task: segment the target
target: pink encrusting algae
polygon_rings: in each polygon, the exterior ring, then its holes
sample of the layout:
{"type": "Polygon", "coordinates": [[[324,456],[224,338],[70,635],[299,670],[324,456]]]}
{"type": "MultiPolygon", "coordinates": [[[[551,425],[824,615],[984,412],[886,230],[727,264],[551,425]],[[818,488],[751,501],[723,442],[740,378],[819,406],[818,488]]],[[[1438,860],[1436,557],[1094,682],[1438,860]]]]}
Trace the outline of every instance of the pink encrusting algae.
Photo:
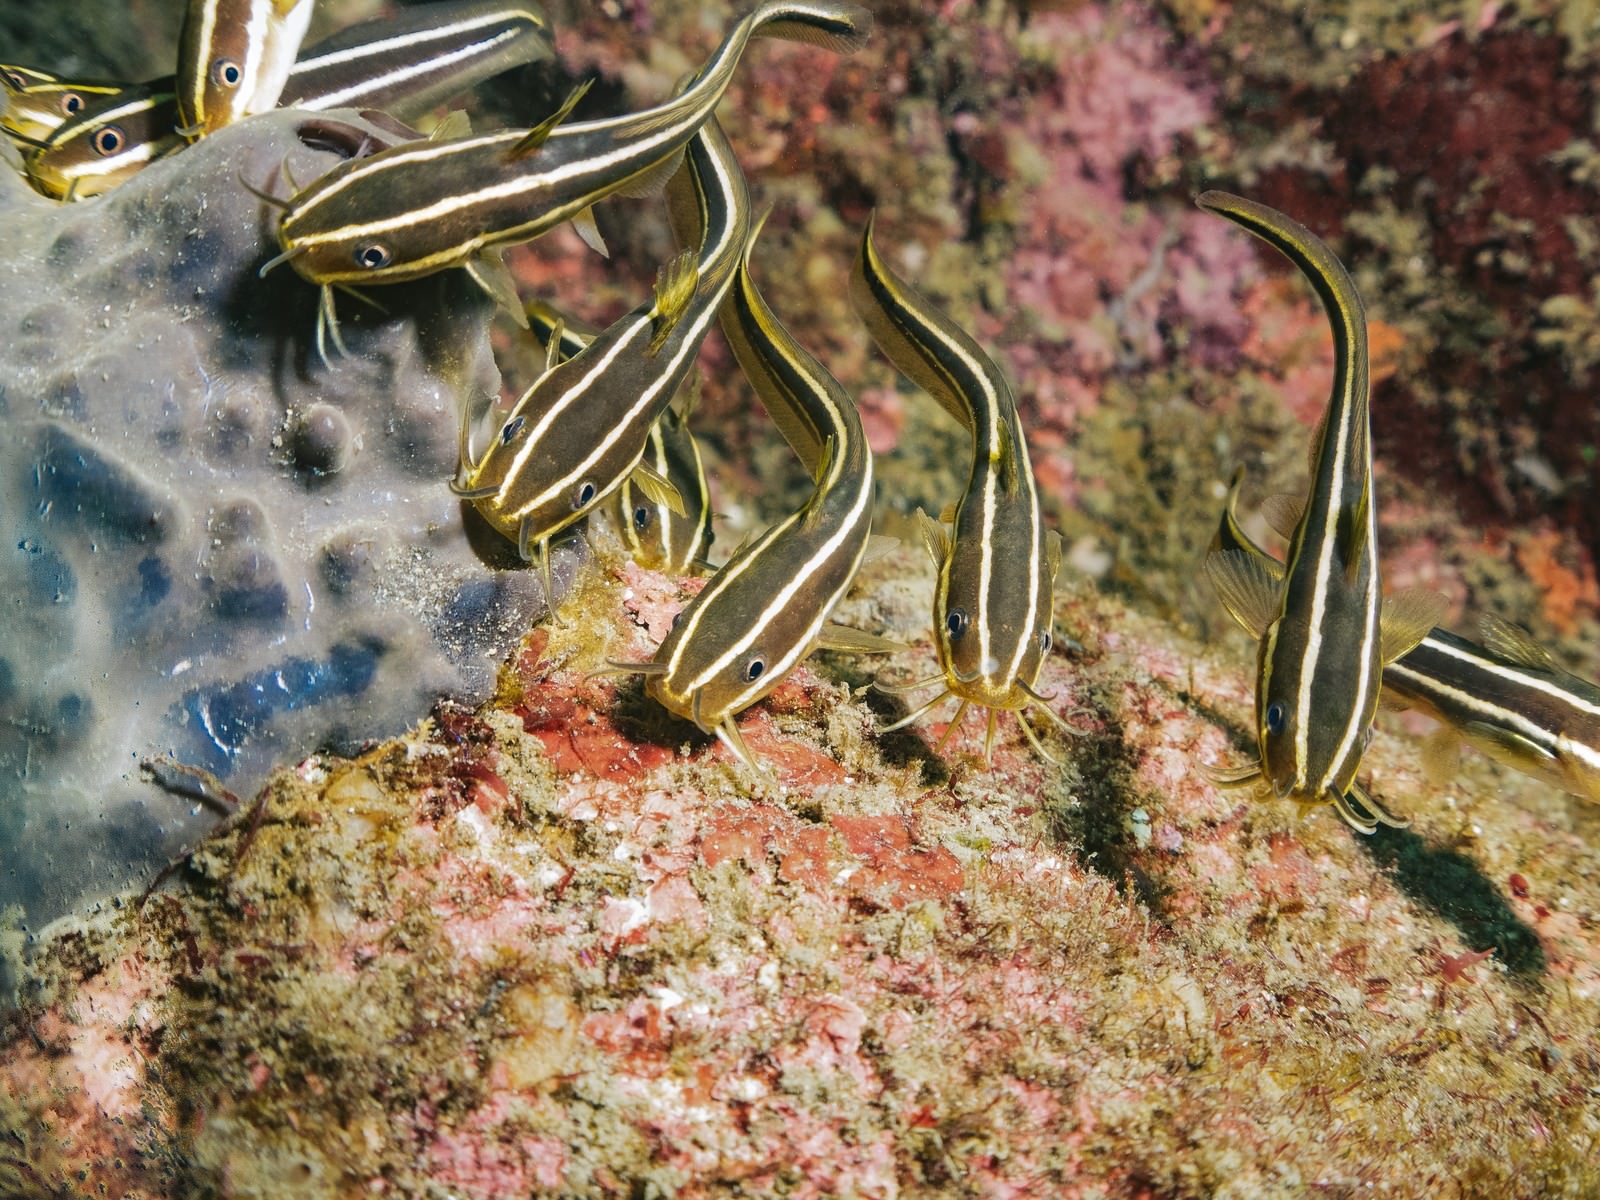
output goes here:
{"type": "MultiPolygon", "coordinates": [[[[1372,754],[1375,785],[1418,829],[1371,840],[1207,783],[1201,767],[1240,756],[1218,725],[1246,719],[1250,681],[1239,655],[1203,649],[1129,608],[1080,590],[1067,595],[1062,626],[1091,636],[1086,650],[1050,659],[1041,684],[1073,700],[1078,738],[1053,740],[1073,765],[1057,773],[1008,744],[985,772],[974,737],[941,768],[911,734],[877,744],[863,701],[811,670],[783,703],[742,722],[769,773],[752,775],[707,738],[654,712],[635,686],[584,679],[602,655],[632,654],[680,599],[669,579],[617,565],[575,599],[583,617],[535,635],[483,711],[443,708],[416,734],[351,761],[320,757],[284,773],[160,891],[63,945],[38,974],[0,1056],[11,1151],[0,1167],[9,1195],[105,1186],[126,1195],[415,1194],[430,1180],[462,1196],[670,1193],[897,1196],[960,1189],[998,1195],[1285,1194],[1313,1184],[1423,1196],[1449,1177],[1482,1191],[1537,1178],[1542,1195],[1594,1183],[1583,1147],[1597,1133],[1586,1078],[1600,1055],[1600,951],[1581,840],[1556,830],[1550,796],[1502,777],[1524,808],[1469,790],[1432,803],[1401,737],[1381,732],[1372,754]],[[1474,909],[1440,887],[1470,851],[1474,909]]],[[[885,581],[927,571],[904,550],[877,568],[885,581]]]]}
{"type": "MultiPolygon", "coordinates": [[[[909,644],[887,659],[815,655],[739,721],[760,773],[603,667],[648,658],[702,581],[674,579],[615,560],[602,534],[587,582],[503,664],[495,699],[476,710],[442,701],[419,728],[349,758],[321,754],[281,771],[152,891],[42,934],[0,1031],[0,1195],[25,1197],[532,1196],[824,1197],[1587,1196],[1600,1192],[1600,895],[1594,811],[1474,755],[1448,783],[1428,778],[1416,719],[1382,716],[1363,776],[1413,826],[1361,838],[1330,818],[1210,782],[1254,755],[1252,649],[1192,579],[1235,465],[1247,465],[1247,526],[1270,541],[1255,502],[1303,486],[1306,442],[1326,400],[1331,358],[1325,319],[1304,284],[1189,200],[1202,185],[1252,186],[1328,236],[1355,271],[1372,315],[1382,553],[1389,584],[1442,589],[1463,632],[1478,611],[1505,611],[1593,666],[1600,596],[1583,520],[1551,498],[1532,527],[1458,494],[1459,475],[1505,476],[1500,447],[1432,488],[1418,461],[1496,439],[1458,395],[1446,438],[1423,372],[1439,362],[1450,281],[1415,280],[1402,268],[1407,224],[1391,212],[1340,226],[1351,183],[1295,107],[1345,94],[1321,76],[1278,115],[1249,111],[1241,80],[1266,87],[1261,45],[1305,31],[1267,5],[945,4],[896,3],[877,6],[877,39],[852,59],[768,43],[752,46],[723,111],[759,206],[776,205],[754,258],[771,305],[857,396],[879,464],[881,528],[905,544],[866,566],[839,619],[909,644]],[[1052,652],[1038,683],[1074,731],[1045,738],[1063,767],[1039,759],[1005,716],[990,770],[975,719],[934,755],[948,712],[882,737],[905,703],[868,687],[931,672],[932,569],[905,517],[955,499],[967,466],[965,434],[872,353],[844,298],[849,257],[872,210],[885,254],[993,352],[1013,378],[1049,515],[1068,543],[1052,652]],[[1379,407],[1402,400],[1416,424],[1403,455],[1385,457],[1379,407]]],[[[731,5],[552,4],[566,69],[598,73],[615,109],[664,96],[721,36],[731,5]]],[[[710,340],[698,415],[722,526],[713,559],[812,485],[755,407],[724,345],[710,340]]],[[[610,263],[561,233],[507,255],[523,289],[600,322],[640,301],[673,242],[650,201],[601,205],[610,263]]],[[[1376,16],[1400,62],[1320,26],[1302,41],[1403,91],[1461,64],[1463,34],[1376,16]]],[[[508,385],[542,360],[509,332],[500,339],[508,385]]],[[[1446,221],[1426,231],[1426,255],[1465,268],[1446,221]]],[[[1493,359],[1459,368],[1488,397],[1493,359]]],[[[1359,127],[1363,102],[1345,98],[1340,129],[1359,127]]]]}

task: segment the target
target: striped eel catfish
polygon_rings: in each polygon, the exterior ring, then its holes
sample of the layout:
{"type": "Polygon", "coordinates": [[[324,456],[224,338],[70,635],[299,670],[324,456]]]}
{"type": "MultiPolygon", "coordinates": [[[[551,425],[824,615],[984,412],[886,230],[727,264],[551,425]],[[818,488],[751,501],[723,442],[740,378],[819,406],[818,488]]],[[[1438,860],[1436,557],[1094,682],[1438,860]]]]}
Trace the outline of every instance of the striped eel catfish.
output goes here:
{"type": "Polygon", "coordinates": [[[4,94],[5,104],[0,110],[0,128],[22,147],[32,148],[64,123],[98,102],[121,93],[130,85],[107,81],[83,82],[34,78],[40,73],[9,65],[0,67],[0,88],[4,94]]]}
{"type": "Polygon", "coordinates": [[[252,114],[275,108],[309,26],[313,5],[312,0],[189,0],[180,34],[175,86],[178,110],[178,133],[192,141],[252,114]]]}
{"type": "Polygon", "coordinates": [[[650,430],[695,364],[697,352],[732,284],[743,247],[752,236],[747,184],[730,145],[713,118],[691,140],[682,169],[668,191],[680,242],[697,238],[699,250],[687,249],[660,271],[653,300],[638,306],[601,332],[570,359],[554,361],[519,399],[479,459],[473,460],[470,415],[463,414],[461,466],[453,488],[506,536],[515,539],[524,560],[538,544],[548,585],[550,539],[591,511],[631,474],[666,503],[685,508],[673,485],[642,463],[650,430]]]}
{"type": "Polygon", "coordinates": [[[935,398],[973,437],[969,483],[950,516],[954,532],[918,509],[924,539],[938,569],[933,629],[940,671],[926,679],[890,690],[907,692],[942,683],[941,693],[883,731],[904,728],[952,696],[959,700],[958,709],[937,746],[943,749],[971,704],[988,709],[984,754],[990,762],[999,711],[1012,710],[1034,750],[1054,762],[1021,713],[1036,705],[1062,730],[1073,732],[1035,687],[1052,640],[1053,588],[1060,561],[1060,536],[1044,527],[1037,490],[1013,394],[1000,369],[975,341],[885,265],[873,245],[873,222],[869,219],[850,279],[850,299],[876,344],[894,366],[935,398]]]}
{"type": "MultiPolygon", "coordinates": [[[[607,513],[633,560],[646,568],[679,575],[699,573],[713,539],[709,490],[697,441],[686,424],[698,394],[698,374],[692,371],[679,391],[682,411],[668,407],[650,430],[642,462],[674,486],[685,510],[680,514],[660,495],[650,496],[629,477],[612,493],[607,513]]],[[[525,306],[532,333],[546,346],[555,340],[561,360],[575,356],[599,333],[574,323],[540,300],[525,306]]]]}
{"type": "Polygon", "coordinates": [[[591,122],[560,124],[583,92],[580,87],[559,110],[536,127],[398,147],[342,164],[292,196],[279,224],[280,259],[323,290],[319,321],[332,320],[332,288],[398,282],[461,266],[517,319],[523,318],[512,281],[498,256],[499,247],[532,239],[573,218],[582,230],[593,226],[589,206],[612,193],[649,194],[667,180],[686,145],[721,100],[747,43],[754,37],[777,37],[850,51],[863,42],[871,20],[861,9],[833,0],[766,0],[736,24],[699,72],[671,100],[636,113],[591,122]]]}
{"type": "MultiPolygon", "coordinates": [[[[1562,669],[1548,652],[1520,628],[1488,614],[1479,623],[1484,646],[1435,628],[1411,651],[1384,669],[1385,698],[1420,710],[1442,722],[1457,737],[1502,763],[1582,798],[1600,803],[1600,687],[1562,669]]],[[[1447,761],[1450,749],[1433,751],[1434,758],[1447,761]]]]}
{"type": "Polygon", "coordinates": [[[1256,710],[1260,763],[1215,775],[1220,783],[1241,784],[1263,776],[1277,795],[1307,806],[1329,802],[1353,828],[1370,833],[1378,823],[1403,824],[1356,783],[1355,777],[1372,730],[1384,665],[1414,647],[1432,624],[1437,608],[1413,602],[1384,609],[1378,561],[1375,510],[1372,500],[1367,333],[1363,304],[1345,268],[1319,238],[1284,214],[1252,201],[1213,190],[1198,197],[1199,206],[1233,221],[1283,253],[1311,283],[1329,315],[1336,365],[1328,409],[1312,446],[1310,491],[1292,534],[1283,579],[1275,580],[1250,553],[1222,549],[1207,555],[1204,568],[1230,613],[1259,640],[1256,710]]]}
{"type": "Polygon", "coordinates": [[[824,366],[792,338],[759,294],[750,275],[748,242],[721,321],[725,337],[770,415],[814,479],[814,492],[800,509],[737,551],[685,608],[649,663],[610,663],[612,671],[644,673],[647,692],[670,711],[718,737],[746,766],[756,766],[737,727],[735,716],[767,694],[817,647],[858,652],[890,652],[898,644],[831,623],[828,618],[855,580],[872,532],[873,462],[854,402],[824,366]]]}
{"type": "Polygon", "coordinates": [[[55,73],[20,64],[8,63],[0,63],[0,86],[10,95],[30,87],[42,84],[61,82],[61,76],[55,73]]]}
{"type": "MultiPolygon", "coordinates": [[[[279,101],[284,105],[322,111],[342,107],[377,108],[405,122],[424,115],[447,98],[505,70],[553,55],[545,14],[536,4],[470,0],[417,6],[396,17],[361,22],[310,47],[294,65],[279,101]]],[[[44,194],[61,199],[81,199],[110,190],[154,160],[187,144],[175,129],[179,118],[173,81],[171,77],[125,90],[121,96],[96,102],[45,139],[45,145],[25,161],[31,183],[44,194]]]]}
{"type": "MultiPolygon", "coordinates": [[[[1600,687],[1562,669],[1526,632],[1497,617],[1487,614],[1479,624],[1485,646],[1433,627],[1413,649],[1383,668],[1383,704],[1417,709],[1441,722],[1444,738],[1431,738],[1426,751],[1431,776],[1442,779],[1452,774],[1456,740],[1462,740],[1507,765],[1578,796],[1600,802],[1600,687]]],[[[1242,472],[1236,473],[1212,548],[1249,552],[1273,578],[1282,578],[1283,566],[1254,543],[1238,525],[1234,510],[1242,472]]]]}

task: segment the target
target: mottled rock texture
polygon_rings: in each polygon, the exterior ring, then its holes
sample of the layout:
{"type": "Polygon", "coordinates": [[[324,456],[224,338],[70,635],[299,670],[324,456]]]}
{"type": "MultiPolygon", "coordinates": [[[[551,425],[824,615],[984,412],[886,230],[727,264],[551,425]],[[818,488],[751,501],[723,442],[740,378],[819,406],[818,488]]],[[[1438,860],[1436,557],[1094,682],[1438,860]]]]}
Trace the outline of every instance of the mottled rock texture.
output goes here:
{"type": "Polygon", "coordinates": [[[466,396],[498,392],[485,300],[457,274],[383,293],[381,311],[339,298],[350,356],[322,364],[311,344],[317,293],[286,268],[257,278],[275,248],[273,209],[245,188],[285,189],[286,173],[307,180],[386,132],[349,113],[323,118],[283,111],[252,120],[156,164],[107,197],[61,206],[32,195],[9,169],[0,173],[0,324],[7,348],[0,360],[0,507],[7,539],[0,568],[0,844],[27,847],[0,872],[0,906],[22,904],[35,924],[160,865],[195,829],[190,806],[142,780],[140,761],[163,754],[211,773],[248,796],[277,759],[399,732],[443,693],[481,700],[499,659],[543,604],[536,573],[509,569],[503,541],[486,532],[475,550],[447,484],[455,469],[457,413],[466,396]]]}
{"type": "MultiPolygon", "coordinates": [[[[1595,861],[1558,796],[1476,762],[1444,795],[1419,775],[1405,737],[1379,736],[1369,767],[1374,787],[1417,825],[1361,839],[1325,812],[1298,822],[1286,807],[1211,787],[1202,764],[1238,761],[1251,688],[1246,666],[1088,588],[1061,597],[1059,627],[1083,646],[1051,656],[1041,681],[1078,732],[1048,737],[1067,768],[1035,760],[1011,729],[986,770],[975,720],[942,761],[927,748],[942,726],[876,737],[901,702],[851,691],[857,668],[842,660],[804,667],[741,723],[761,776],[626,684],[585,678],[604,659],[644,655],[684,598],[675,581],[616,564],[591,574],[565,625],[536,632],[504,674],[497,702],[477,712],[445,704],[416,733],[351,760],[320,756],[283,773],[158,893],[99,923],[60,934],[0,1037],[0,1191],[9,1196],[240,1197],[942,1197],[1591,1196],[1600,1185],[1594,1074],[1600,1067],[1600,938],[1595,861]]],[[[908,549],[872,568],[849,619],[915,639],[932,570],[908,549]]],[[[887,665],[891,678],[923,672],[932,653],[925,640],[887,665]]]]}

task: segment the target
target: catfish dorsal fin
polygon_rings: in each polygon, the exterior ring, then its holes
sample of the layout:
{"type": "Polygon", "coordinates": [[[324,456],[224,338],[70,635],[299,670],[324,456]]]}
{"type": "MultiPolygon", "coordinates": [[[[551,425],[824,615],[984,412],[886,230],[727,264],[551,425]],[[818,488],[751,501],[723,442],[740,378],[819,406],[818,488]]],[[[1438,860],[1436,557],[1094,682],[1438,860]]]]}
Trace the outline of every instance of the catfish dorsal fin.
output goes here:
{"type": "Polygon", "coordinates": [[[1024,452],[1015,442],[1010,424],[1002,420],[997,423],[997,437],[995,445],[991,452],[991,459],[999,469],[1002,485],[1009,496],[1015,494],[1020,484],[1021,475],[1018,466],[1018,454],[1024,452]]]}
{"type": "Polygon", "coordinates": [[[813,477],[813,484],[819,487],[828,474],[835,453],[836,443],[834,436],[829,434],[824,442],[813,477]]]}
{"type": "Polygon", "coordinates": [[[802,528],[809,529],[815,528],[815,524],[823,515],[823,501],[827,498],[822,487],[832,468],[838,444],[831,433],[823,442],[813,474],[813,482],[815,490],[805,506],[802,528]]]}
{"type": "Polygon", "coordinates": [[[658,273],[655,285],[654,330],[648,351],[652,355],[658,352],[686,312],[698,289],[699,281],[699,268],[696,251],[686,250],[663,266],[658,273]]]}
{"type": "Polygon", "coordinates": [[[1344,559],[1344,577],[1353,582],[1361,569],[1361,557],[1367,550],[1367,526],[1372,506],[1372,480],[1368,479],[1361,487],[1361,495],[1356,498],[1356,507],[1350,510],[1350,522],[1343,531],[1341,554],[1344,559]]]}
{"type": "Polygon", "coordinates": [[[1546,649],[1538,644],[1527,631],[1493,614],[1485,614],[1480,621],[1480,633],[1487,648],[1500,657],[1529,668],[1553,672],[1562,670],[1546,649]]]}
{"type": "Polygon", "coordinates": [[[568,117],[593,84],[591,79],[582,82],[573,89],[559,107],[549,116],[530,129],[508,152],[508,157],[515,159],[532,154],[540,148],[556,128],[568,117]]]}

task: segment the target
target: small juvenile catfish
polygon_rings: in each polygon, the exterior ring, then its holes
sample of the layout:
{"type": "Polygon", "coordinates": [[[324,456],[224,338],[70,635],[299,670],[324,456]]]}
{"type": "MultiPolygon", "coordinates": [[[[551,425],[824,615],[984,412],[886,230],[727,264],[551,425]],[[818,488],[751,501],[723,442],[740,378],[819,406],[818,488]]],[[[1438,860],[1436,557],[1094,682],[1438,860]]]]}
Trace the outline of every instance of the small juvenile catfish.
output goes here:
{"type": "Polygon", "coordinates": [[[71,81],[37,78],[41,73],[9,65],[0,65],[0,88],[4,94],[5,103],[0,106],[0,128],[25,150],[33,148],[63,124],[97,103],[122,92],[132,85],[105,81],[71,81]]]}
{"type": "Polygon", "coordinates": [[[580,87],[556,113],[536,127],[397,147],[344,163],[299,191],[290,199],[279,225],[280,258],[324,292],[318,320],[332,321],[331,288],[398,282],[461,266],[518,320],[523,314],[512,281],[498,254],[502,246],[531,240],[574,218],[589,240],[598,241],[588,207],[612,193],[647,195],[667,181],[686,145],[720,102],[749,39],[771,36],[849,51],[862,44],[870,23],[864,11],[836,0],[766,0],[738,23],[687,86],[667,102],[634,114],[590,122],[560,124],[583,93],[580,87]]]}
{"type": "Polygon", "coordinates": [[[1370,833],[1378,823],[1405,824],[1378,804],[1355,780],[1376,714],[1383,668],[1422,640],[1437,614],[1437,605],[1409,601],[1385,611],[1381,590],[1372,489],[1367,333],[1363,304],[1347,272],[1324,243],[1296,221],[1262,204],[1213,190],[1198,197],[1200,207],[1230,219],[1283,253],[1313,285],[1329,317],[1336,354],[1330,403],[1312,447],[1310,491],[1290,537],[1287,562],[1279,579],[1246,549],[1215,549],[1204,566],[1228,611],[1259,641],[1256,716],[1261,758],[1257,765],[1216,774],[1219,782],[1237,785],[1264,776],[1278,796],[1309,806],[1329,803],[1357,830],[1370,833]]]}
{"type": "Polygon", "coordinates": [[[720,739],[746,766],[755,766],[736,724],[736,715],[765,696],[817,647],[865,653],[899,650],[897,643],[830,623],[829,617],[854,582],[871,536],[874,465],[854,402],[824,366],[793,339],[765,303],[749,275],[749,242],[721,319],[724,333],[763,404],[816,482],[806,505],[736,552],[684,609],[650,663],[613,663],[614,670],[643,672],[648,693],[670,711],[720,739]]]}
{"type": "Polygon", "coordinates": [[[1034,705],[1064,731],[1073,732],[1035,687],[1052,639],[1053,589],[1060,562],[1060,536],[1045,527],[1024,436],[1011,388],[992,359],[939,309],[892,272],[876,253],[869,219],[850,280],[850,300],[879,348],[899,370],[928,392],[972,435],[972,460],[967,488],[951,514],[953,530],[919,510],[924,539],[939,571],[934,610],[934,635],[941,673],[896,691],[911,691],[938,682],[945,690],[882,732],[907,726],[952,696],[960,703],[937,748],[944,748],[971,704],[988,709],[984,761],[991,758],[998,712],[1012,710],[1031,745],[1042,757],[1054,762],[1021,713],[1034,705]]]}
{"type": "MultiPolygon", "coordinates": [[[[1484,646],[1435,628],[1413,650],[1384,668],[1385,701],[1417,709],[1444,723],[1446,732],[1503,763],[1579,797],[1600,803],[1600,687],[1563,669],[1527,632],[1494,616],[1484,616],[1479,624],[1484,646]]],[[[1429,744],[1430,774],[1445,775],[1453,764],[1454,744],[1434,738],[1429,744]]]]}
{"type": "MultiPolygon", "coordinates": [[[[1483,646],[1440,628],[1432,628],[1413,649],[1383,668],[1382,704],[1420,710],[1443,724],[1426,745],[1425,760],[1430,778],[1443,779],[1454,773],[1457,743],[1463,741],[1507,765],[1575,795],[1600,802],[1600,687],[1564,670],[1526,632],[1495,616],[1485,616],[1480,623],[1483,646]]],[[[1254,543],[1236,522],[1235,507],[1242,472],[1237,472],[1212,545],[1214,550],[1242,551],[1253,556],[1273,579],[1282,579],[1284,566],[1254,543]]],[[[1385,603],[1433,603],[1418,593],[1401,593],[1385,603]]]]}
{"type": "MultiPolygon", "coordinates": [[[[451,96],[505,70],[553,54],[547,21],[537,4],[470,0],[416,6],[397,16],[358,23],[310,47],[294,65],[280,97],[281,104],[320,112],[342,107],[377,108],[404,122],[420,117],[451,96]]],[[[180,120],[174,80],[169,77],[94,100],[44,139],[44,144],[24,160],[31,183],[43,194],[60,199],[84,199],[117,187],[149,163],[188,144],[176,131],[180,120]]]]}
{"type": "MultiPolygon", "coordinates": [[[[607,508],[615,529],[634,561],[649,569],[680,575],[700,573],[713,538],[709,490],[699,447],[687,424],[698,394],[698,373],[691,371],[680,391],[680,409],[668,407],[651,428],[642,463],[672,484],[684,509],[678,513],[657,488],[655,497],[628,478],[613,492],[607,508]]],[[[531,330],[555,362],[577,355],[599,332],[574,323],[540,300],[525,306],[531,330]]]]}
{"type": "Polygon", "coordinates": [[[690,143],[684,166],[670,188],[675,228],[695,230],[699,250],[687,249],[660,271],[654,299],[625,314],[568,360],[556,362],[521,396],[479,459],[472,458],[470,414],[463,417],[461,463],[455,490],[506,536],[515,540],[524,560],[539,546],[547,580],[549,540],[591,511],[632,474],[648,492],[682,514],[685,506],[671,483],[641,463],[650,430],[694,366],[698,350],[732,284],[741,253],[751,234],[748,192],[744,176],[720,127],[710,119],[690,143]]]}
{"type": "Polygon", "coordinates": [[[313,7],[312,0],[190,0],[181,29],[175,85],[179,118],[178,133],[192,141],[252,114],[275,108],[308,29],[313,7]]]}

